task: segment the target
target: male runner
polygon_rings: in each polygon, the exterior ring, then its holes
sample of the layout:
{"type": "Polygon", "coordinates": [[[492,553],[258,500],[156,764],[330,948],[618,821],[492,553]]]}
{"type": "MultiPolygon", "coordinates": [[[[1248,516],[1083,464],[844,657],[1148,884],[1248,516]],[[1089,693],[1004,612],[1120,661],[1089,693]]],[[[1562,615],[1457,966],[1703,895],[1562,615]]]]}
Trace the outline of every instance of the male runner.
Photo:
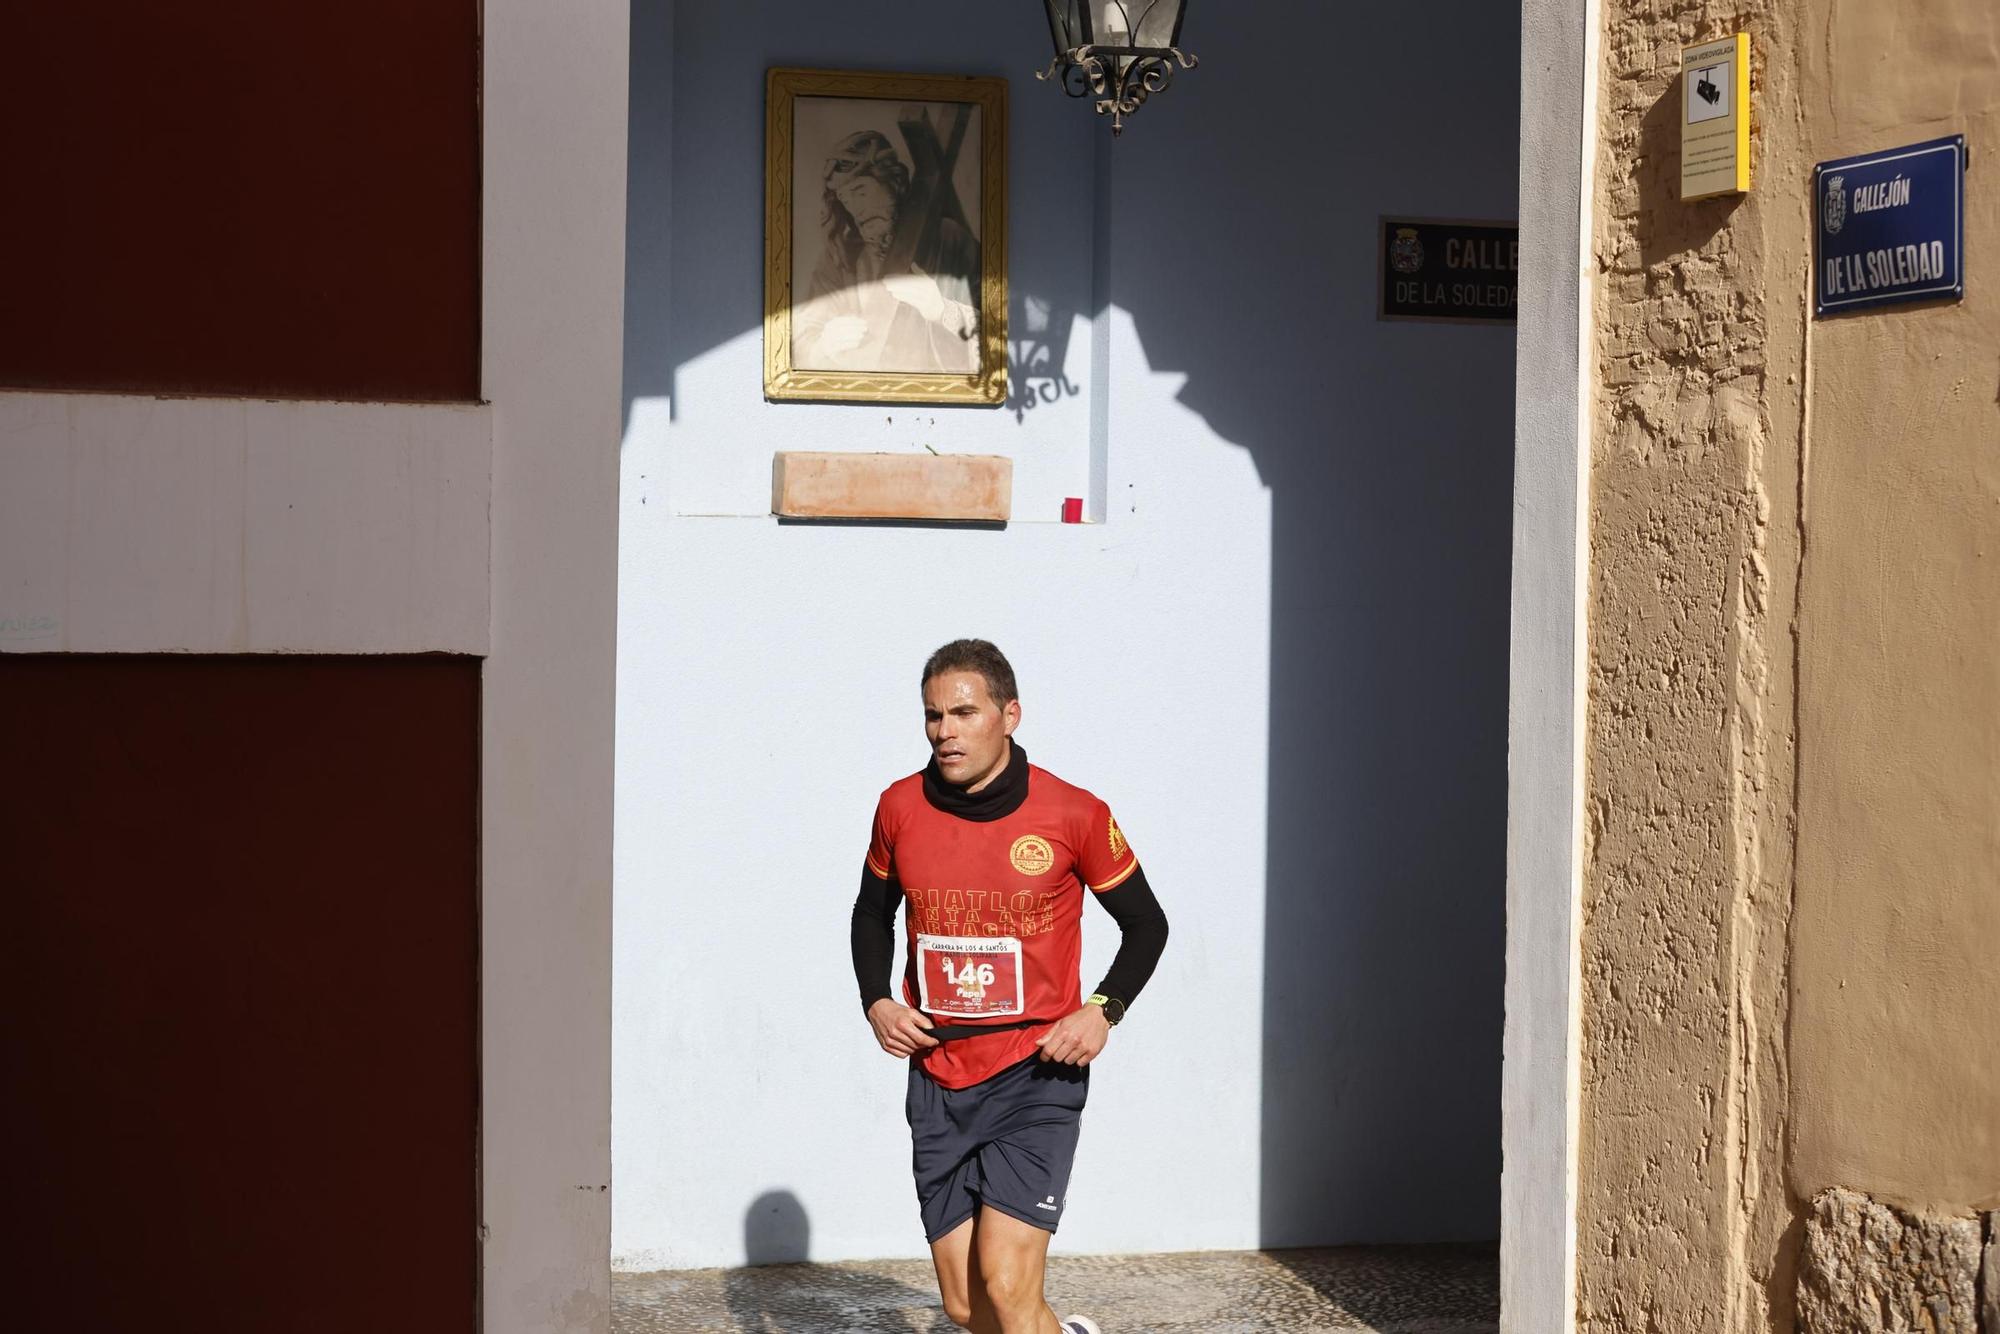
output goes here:
{"type": "Polygon", "coordinates": [[[911,1128],[917,1194],[946,1312],[955,1324],[979,1334],[1099,1334],[1087,1317],[1058,1322],[1042,1294],[1047,1247],[1063,1211],[1091,1063],[1156,965],[1167,936],[1167,921],[1105,802],[1031,764],[1011,738],[1022,717],[1013,670],[997,648],[984,640],[958,640],[939,649],[925,665],[921,684],[931,763],[882,793],[852,919],[852,953],[863,1007],[881,1049],[911,1062],[905,1112],[911,1128]],[[1121,927],[1121,945],[1096,994],[1080,993],[1081,912],[1086,887],[1121,927]],[[897,906],[906,909],[907,956],[901,1004],[889,992],[897,906]]]}

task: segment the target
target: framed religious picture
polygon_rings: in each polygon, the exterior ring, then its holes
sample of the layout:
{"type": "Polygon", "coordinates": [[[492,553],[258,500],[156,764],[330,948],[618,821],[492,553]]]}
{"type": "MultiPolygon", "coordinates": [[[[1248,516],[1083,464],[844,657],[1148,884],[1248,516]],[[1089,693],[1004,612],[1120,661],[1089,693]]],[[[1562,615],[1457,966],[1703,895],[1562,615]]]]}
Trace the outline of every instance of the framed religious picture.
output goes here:
{"type": "Polygon", "coordinates": [[[1007,398],[1005,194],[1007,91],[1005,79],[780,69],[768,71],[767,105],[765,391],[771,400],[1000,404],[1007,398]]]}

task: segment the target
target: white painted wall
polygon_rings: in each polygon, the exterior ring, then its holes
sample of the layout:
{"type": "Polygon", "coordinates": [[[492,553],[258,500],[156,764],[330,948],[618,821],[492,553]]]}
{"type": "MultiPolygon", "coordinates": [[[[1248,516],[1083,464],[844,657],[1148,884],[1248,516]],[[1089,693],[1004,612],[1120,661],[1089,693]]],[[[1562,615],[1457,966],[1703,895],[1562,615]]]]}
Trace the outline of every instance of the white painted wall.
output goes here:
{"type": "MultiPolygon", "coordinates": [[[[614,1264],[639,1269],[920,1251],[900,1111],[904,1068],[874,1049],[854,996],[846,927],[876,794],[925,760],[915,676],[932,647],[965,633],[991,636],[1013,656],[1026,693],[1023,741],[1036,761],[1108,798],[1176,917],[1175,945],[1094,1085],[1092,1126],[1154,1121],[1158,1134],[1086,1139],[1071,1198],[1105,1203],[1073,1211],[1063,1245],[1098,1250],[1251,1245],[1257,1233],[1258,1000],[1269,500],[1246,456],[1171,402],[1177,378],[1148,376],[1132,325],[1104,315],[1098,374],[1093,374],[1094,117],[1031,79],[1015,78],[1009,249],[1017,356],[1038,367],[1001,410],[769,405],[761,397],[763,71],[771,63],[1018,74],[1036,66],[1037,28],[996,7],[958,11],[952,29],[909,21],[920,5],[879,3],[852,7],[651,5],[635,8],[626,435],[622,500],[614,1139],[614,1264]],[[1018,520],[1004,531],[781,526],[768,516],[771,453],[778,448],[920,449],[1013,455],[1018,520]],[[1057,524],[1062,496],[1091,494],[1092,418],[1117,420],[1103,394],[1145,400],[1144,443],[1096,484],[1123,498],[1121,518],[1103,527],[1057,524]],[[1149,1109],[1180,1083],[1189,1050],[1229,1051],[1203,1086],[1207,1117],[1160,1125],[1149,1109]],[[1218,775],[1214,805],[1192,820],[1183,806],[1189,765],[1218,775]],[[800,1211],[811,1234],[798,1247],[772,1229],[800,1211]],[[1188,1190],[1208,1202],[1196,1219],[1174,1205],[1188,1190]],[[753,1203],[787,1196],[780,1215],[752,1215],[753,1203]]],[[[1085,969],[1093,983],[1116,944],[1109,919],[1089,910],[1085,969]]]]}
{"type": "MultiPolygon", "coordinates": [[[[930,649],[959,634],[992,637],[1014,658],[1024,694],[1023,741],[1038,762],[1109,799],[1175,923],[1162,968],[1097,1070],[1061,1250],[1112,1251],[1494,1236],[1497,1226],[1507,535],[1512,352],[1509,330],[1376,324],[1372,314],[1376,214],[1512,217],[1513,155],[1511,12],[1454,4],[1400,66],[1356,63],[1340,81],[1275,85],[1265,44],[1280,13],[1299,39],[1395,42],[1404,21],[1269,9],[1198,19],[1188,38],[1205,63],[1141,112],[1114,148],[1104,121],[1029,76],[1048,59],[1035,11],[883,0],[834,8],[785,0],[723,5],[635,5],[621,535],[614,1017],[614,1266],[639,1269],[921,1253],[900,1104],[904,1069],[874,1049],[853,995],[846,925],[876,794],[925,760],[915,676],[930,649]],[[1054,361],[1001,411],[771,405],[761,399],[762,72],[772,64],[1002,74],[1012,79],[1012,327],[1045,310],[1054,361]],[[779,525],[765,514],[773,450],[919,448],[1013,455],[1019,517],[1004,531],[779,525]],[[1400,130],[1321,168],[1314,123],[1387,106],[1400,130]],[[1061,495],[1089,495],[1099,525],[1049,524],[1061,495]]],[[[1116,943],[1108,918],[1087,909],[1084,983],[1094,982],[1116,943]]]]}
{"type": "Polygon", "coordinates": [[[59,393],[0,393],[0,651],[139,652],[485,652],[487,647],[490,409],[479,405],[358,404],[59,393]]]}
{"type": "MultiPolygon", "coordinates": [[[[738,1263],[761,1244],[745,1211],[766,1192],[791,1192],[809,1219],[814,1259],[890,1255],[920,1251],[900,1109],[905,1067],[874,1049],[856,1002],[846,943],[848,914],[878,790],[924,763],[916,674],[931,647],[964,633],[992,636],[1013,658],[1024,694],[1023,740],[1034,760],[1109,799],[1175,919],[1174,947],[1097,1070],[1063,1246],[1084,1251],[1246,1246],[1255,1243],[1261,909],[1268,500],[1243,454],[1186,415],[1148,443],[1156,472],[1111,475],[1147,514],[1100,527],[1018,523],[1003,532],[777,526],[772,519],[690,519],[638,502],[670,441],[627,441],[620,664],[614,1264],[643,1269],[738,1263]],[[1202,1115],[1160,1114],[1196,1098],[1202,1115]],[[1189,811],[1191,772],[1205,799],[1189,811]]],[[[1087,909],[1085,975],[1094,984],[1117,942],[1109,917],[1087,909]]],[[[759,359],[747,346],[740,367],[754,385],[759,359]]],[[[1138,357],[1127,325],[1113,355],[1138,357]]]]}

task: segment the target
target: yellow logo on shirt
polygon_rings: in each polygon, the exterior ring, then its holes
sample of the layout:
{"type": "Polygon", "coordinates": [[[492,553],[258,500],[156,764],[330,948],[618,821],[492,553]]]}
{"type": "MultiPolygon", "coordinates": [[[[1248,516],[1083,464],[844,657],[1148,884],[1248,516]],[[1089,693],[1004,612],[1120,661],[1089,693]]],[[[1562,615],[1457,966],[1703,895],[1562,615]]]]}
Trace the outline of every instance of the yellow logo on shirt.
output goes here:
{"type": "Polygon", "coordinates": [[[1024,835],[1013,843],[1009,856],[1014,868],[1024,875],[1039,876],[1050,870],[1054,863],[1054,852],[1047,840],[1037,835],[1024,835]]]}
{"type": "Polygon", "coordinates": [[[1114,863],[1121,859],[1127,853],[1128,845],[1114,818],[1108,817],[1108,837],[1111,856],[1114,863]]]}

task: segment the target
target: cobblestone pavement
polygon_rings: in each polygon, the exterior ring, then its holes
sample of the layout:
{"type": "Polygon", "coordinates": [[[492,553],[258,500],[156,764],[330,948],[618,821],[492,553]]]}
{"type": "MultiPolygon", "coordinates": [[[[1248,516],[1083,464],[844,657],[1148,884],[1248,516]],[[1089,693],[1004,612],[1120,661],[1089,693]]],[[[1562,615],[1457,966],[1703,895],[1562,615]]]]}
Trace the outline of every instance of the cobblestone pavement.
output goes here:
{"type": "MultiPolygon", "coordinates": [[[[1493,1246],[1421,1246],[1093,1257],[1051,1257],[1047,1291],[1059,1315],[1090,1314],[1107,1334],[1349,1334],[1492,1334],[1497,1328],[1497,1257],[1493,1246]]],[[[881,1261],[613,1275],[613,1334],[882,1334],[945,1334],[953,1329],[937,1305],[933,1274],[927,1261],[881,1261]]]]}

